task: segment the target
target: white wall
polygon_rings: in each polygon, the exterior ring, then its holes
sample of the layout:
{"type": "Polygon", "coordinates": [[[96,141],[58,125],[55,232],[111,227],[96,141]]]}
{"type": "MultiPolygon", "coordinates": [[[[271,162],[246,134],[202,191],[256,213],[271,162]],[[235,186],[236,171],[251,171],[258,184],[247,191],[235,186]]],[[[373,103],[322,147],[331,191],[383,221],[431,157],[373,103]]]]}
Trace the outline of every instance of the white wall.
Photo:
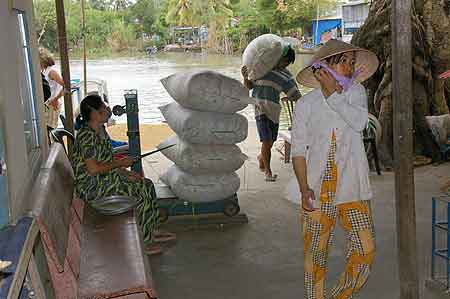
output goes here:
{"type": "Polygon", "coordinates": [[[23,110],[21,104],[19,90],[19,82],[24,79],[18,68],[20,56],[18,51],[19,37],[17,30],[16,14],[10,10],[11,4],[13,8],[20,9],[26,13],[30,37],[30,43],[32,50],[32,58],[36,89],[36,95],[38,99],[41,128],[46,128],[43,119],[43,100],[36,36],[34,29],[33,19],[32,0],[0,0],[0,7],[0,124],[4,132],[8,182],[8,188],[10,207],[11,221],[13,221],[26,210],[28,201],[31,197],[30,190],[40,168],[41,161],[46,158],[48,152],[46,131],[41,129],[41,151],[40,158],[36,160],[35,165],[31,165],[30,158],[27,154],[24,131],[23,117],[23,110]]]}

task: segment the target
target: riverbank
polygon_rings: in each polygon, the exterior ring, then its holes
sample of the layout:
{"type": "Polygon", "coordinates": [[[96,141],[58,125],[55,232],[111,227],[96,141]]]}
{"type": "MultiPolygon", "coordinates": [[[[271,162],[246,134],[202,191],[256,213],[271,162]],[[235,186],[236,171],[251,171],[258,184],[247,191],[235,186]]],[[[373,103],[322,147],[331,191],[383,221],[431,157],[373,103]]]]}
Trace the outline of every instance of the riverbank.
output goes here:
{"type": "MultiPolygon", "coordinates": [[[[94,48],[87,50],[87,59],[92,60],[107,59],[130,58],[143,58],[147,56],[147,54],[144,50],[140,50],[136,48],[131,48],[124,51],[115,51],[111,48],[94,48]]],[[[83,49],[78,48],[69,50],[69,60],[82,60],[84,56],[83,53],[83,49]]],[[[59,57],[59,53],[55,53],[55,57],[59,57]]]]}
{"type": "MultiPolygon", "coordinates": [[[[157,145],[166,139],[174,134],[174,133],[167,124],[140,124],[141,151],[144,153],[145,152],[155,149],[157,145]]],[[[107,129],[112,139],[122,141],[128,141],[127,130],[127,124],[117,124],[109,127],[107,129]]]]}

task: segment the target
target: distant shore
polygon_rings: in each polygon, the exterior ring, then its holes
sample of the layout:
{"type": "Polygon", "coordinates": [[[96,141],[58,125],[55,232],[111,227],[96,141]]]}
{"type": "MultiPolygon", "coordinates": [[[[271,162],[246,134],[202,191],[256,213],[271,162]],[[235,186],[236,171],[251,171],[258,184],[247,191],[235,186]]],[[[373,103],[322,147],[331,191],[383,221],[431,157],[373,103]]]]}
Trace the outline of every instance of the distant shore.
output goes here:
{"type": "MultiPolygon", "coordinates": [[[[109,59],[114,58],[135,57],[146,57],[147,53],[143,50],[133,49],[118,52],[113,50],[109,48],[103,48],[105,49],[99,48],[101,49],[89,49],[87,54],[87,58],[92,60],[93,59],[109,59]]],[[[83,59],[83,49],[74,49],[69,51],[69,60],[79,60],[83,59]]],[[[59,58],[59,53],[54,55],[59,58]]]]}

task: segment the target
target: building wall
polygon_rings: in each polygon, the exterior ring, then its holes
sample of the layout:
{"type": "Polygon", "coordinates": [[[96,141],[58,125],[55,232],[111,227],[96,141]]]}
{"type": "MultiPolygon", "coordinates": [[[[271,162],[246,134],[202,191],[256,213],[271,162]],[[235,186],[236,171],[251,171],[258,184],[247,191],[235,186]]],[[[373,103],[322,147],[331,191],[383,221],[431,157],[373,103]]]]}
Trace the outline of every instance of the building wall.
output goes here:
{"type": "Polygon", "coordinates": [[[345,34],[352,34],[356,30],[363,25],[365,21],[368,16],[370,6],[366,3],[361,3],[353,5],[343,6],[343,25],[345,34]]]}
{"type": "Polygon", "coordinates": [[[43,99],[40,74],[39,59],[36,37],[34,30],[33,19],[32,0],[1,0],[0,5],[0,67],[0,123],[4,136],[7,171],[8,191],[11,222],[26,211],[29,200],[32,200],[31,189],[42,162],[47,156],[48,151],[46,131],[43,119],[43,99]],[[40,125],[40,151],[33,159],[28,155],[24,132],[24,114],[21,102],[20,91],[20,84],[25,76],[18,66],[21,59],[19,43],[20,35],[17,29],[17,15],[11,8],[18,9],[25,12],[28,24],[31,51],[36,94],[38,101],[40,125]]]}
{"type": "Polygon", "coordinates": [[[342,26],[342,20],[340,19],[320,19],[317,21],[318,20],[313,20],[312,24],[313,32],[313,40],[316,45],[321,43],[321,36],[326,32],[331,31],[334,29],[341,28],[342,26]]]}

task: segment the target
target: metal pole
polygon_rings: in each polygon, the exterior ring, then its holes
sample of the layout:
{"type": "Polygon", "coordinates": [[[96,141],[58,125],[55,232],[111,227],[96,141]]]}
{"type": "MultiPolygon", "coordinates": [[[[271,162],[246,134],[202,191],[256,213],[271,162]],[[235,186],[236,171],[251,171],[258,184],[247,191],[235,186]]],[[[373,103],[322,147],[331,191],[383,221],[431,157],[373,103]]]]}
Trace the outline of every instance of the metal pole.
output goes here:
{"type": "MultiPolygon", "coordinates": [[[[319,18],[319,1],[317,1],[317,5],[316,20],[316,26],[313,41],[313,45],[315,48],[316,44],[316,40],[318,32],[319,18]]],[[[320,44],[320,40],[319,38],[319,42],[320,44]]]]}
{"type": "Polygon", "coordinates": [[[138,101],[137,90],[126,90],[124,95],[126,102],[127,124],[128,131],[127,132],[129,143],[129,150],[130,156],[138,158],[138,162],[132,166],[132,170],[141,175],[142,170],[141,155],[140,141],[139,122],[139,114],[138,101]]]}
{"type": "Polygon", "coordinates": [[[447,201],[447,213],[446,217],[447,225],[447,232],[446,230],[447,235],[446,262],[447,282],[446,280],[447,291],[450,287],[450,222],[448,218],[449,218],[450,212],[450,202],[447,201]]]}
{"type": "Polygon", "coordinates": [[[435,278],[435,271],[436,243],[436,226],[437,222],[436,207],[437,206],[436,202],[436,198],[433,197],[432,200],[432,252],[431,271],[431,279],[434,280],[435,278]]]}
{"type": "MultiPolygon", "coordinates": [[[[64,9],[64,0],[55,0],[56,7],[57,25],[58,35],[59,49],[61,65],[61,71],[64,83],[64,101],[65,119],[66,123],[65,126],[67,130],[73,134],[74,133],[73,112],[72,99],[71,95],[70,72],[67,43],[66,30],[65,16],[64,9]]],[[[72,141],[68,138],[68,151],[69,157],[72,157],[73,147],[72,141]]]]}
{"type": "Polygon", "coordinates": [[[83,47],[83,73],[84,83],[84,87],[83,91],[85,97],[87,94],[87,64],[86,59],[87,61],[86,46],[86,40],[85,13],[85,0],[81,0],[82,21],[82,27],[83,47]]]}
{"type": "Polygon", "coordinates": [[[411,0],[393,0],[391,17],[392,31],[393,99],[393,123],[395,178],[395,194],[397,226],[397,239],[398,261],[401,299],[419,299],[419,287],[417,253],[416,232],[415,196],[414,183],[413,154],[413,117],[412,52],[411,18],[412,8],[411,0]]]}

